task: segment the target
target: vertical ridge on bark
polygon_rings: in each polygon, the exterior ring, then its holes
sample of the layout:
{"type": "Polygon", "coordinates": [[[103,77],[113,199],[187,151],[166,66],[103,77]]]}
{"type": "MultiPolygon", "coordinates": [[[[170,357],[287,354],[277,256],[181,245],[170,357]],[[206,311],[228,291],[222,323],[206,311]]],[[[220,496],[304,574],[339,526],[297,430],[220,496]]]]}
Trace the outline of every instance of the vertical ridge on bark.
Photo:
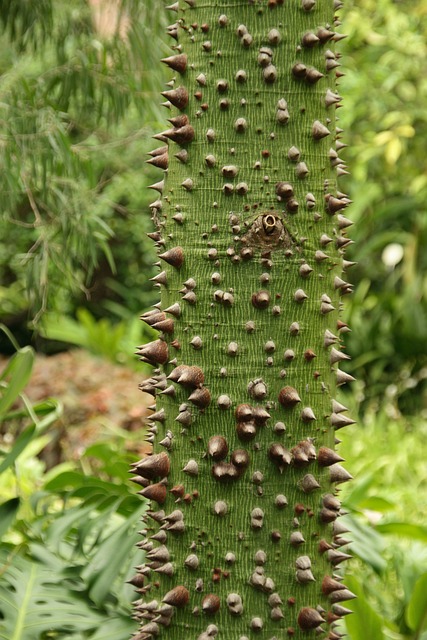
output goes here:
{"type": "Polygon", "coordinates": [[[337,176],[346,170],[337,150],[336,108],[341,102],[335,86],[339,64],[334,42],[343,37],[334,31],[335,10],[340,4],[331,0],[210,0],[185,0],[168,7],[177,21],[167,29],[174,40],[173,54],[162,61],[176,73],[164,94],[172,126],[157,137],[163,145],[151,153],[151,163],[167,171],[166,179],[151,186],[161,194],[151,207],[157,230],[152,236],[159,246],[159,274],[154,279],[161,290],[161,303],[142,318],[161,332],[159,339],[138,349],[141,359],[158,367],[141,387],[157,398],[149,434],[155,452],[132,468],[144,496],[155,501],[146,521],[146,563],[137,569],[140,599],[134,612],[141,625],[134,640],[166,639],[278,640],[287,637],[339,637],[333,625],[347,610],[340,603],[353,596],[334,575],[334,568],[348,556],[341,551],[343,527],[337,524],[340,508],[336,486],[350,478],[335,450],[335,431],[353,422],[335,399],[336,387],[352,378],[338,369],[347,356],[340,348],[340,333],[348,329],[339,319],[340,297],[351,289],[342,276],[348,221],[342,214],[349,201],[337,188],[337,176]]]}

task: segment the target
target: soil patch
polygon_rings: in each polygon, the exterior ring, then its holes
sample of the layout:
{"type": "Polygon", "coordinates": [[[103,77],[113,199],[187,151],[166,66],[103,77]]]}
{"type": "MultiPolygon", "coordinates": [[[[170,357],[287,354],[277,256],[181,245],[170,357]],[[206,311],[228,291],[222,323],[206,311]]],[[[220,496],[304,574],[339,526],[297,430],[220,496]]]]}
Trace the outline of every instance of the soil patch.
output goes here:
{"type": "Polygon", "coordinates": [[[54,397],[63,404],[63,416],[51,427],[52,441],[43,453],[43,458],[49,468],[67,459],[78,459],[89,445],[98,440],[112,434],[117,427],[131,431],[141,430],[141,445],[138,445],[137,453],[142,455],[150,449],[143,441],[145,420],[149,412],[147,408],[153,402],[153,398],[137,389],[144,376],[128,368],[111,363],[82,350],[78,349],[50,356],[37,354],[31,378],[24,392],[32,403],[54,397]]]}

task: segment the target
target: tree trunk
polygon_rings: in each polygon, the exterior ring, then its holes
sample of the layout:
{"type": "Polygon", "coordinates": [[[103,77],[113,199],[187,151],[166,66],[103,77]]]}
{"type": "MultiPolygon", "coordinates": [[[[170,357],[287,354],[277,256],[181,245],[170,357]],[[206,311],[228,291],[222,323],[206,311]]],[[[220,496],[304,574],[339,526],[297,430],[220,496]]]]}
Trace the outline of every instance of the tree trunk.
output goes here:
{"type": "Polygon", "coordinates": [[[333,572],[347,556],[341,549],[343,528],[336,520],[341,512],[335,486],[351,478],[335,450],[335,430],[353,422],[335,399],[337,386],[351,379],[338,366],[347,357],[340,349],[340,333],[348,329],[339,319],[340,297],[351,288],[342,278],[348,221],[341,213],[349,201],[337,188],[337,175],[345,172],[336,122],[338,61],[334,43],[342,37],[333,31],[339,0],[181,0],[171,7],[178,19],[168,30],[174,40],[173,55],[163,61],[177,73],[164,95],[171,112],[171,128],[158,136],[163,146],[152,152],[150,163],[167,171],[166,179],[152,186],[162,194],[151,206],[158,230],[151,235],[158,245],[161,271],[154,279],[161,290],[161,303],[143,318],[161,333],[159,339],[138,349],[141,359],[158,367],[142,389],[156,396],[156,411],[151,417],[150,440],[154,442],[154,454],[134,465],[135,480],[144,486],[140,493],[154,502],[146,521],[146,561],[133,581],[142,595],[134,613],[142,625],[134,640],[158,637],[168,640],[277,640],[312,637],[339,638],[334,622],[349,611],[341,603],[352,597],[333,572]]]}

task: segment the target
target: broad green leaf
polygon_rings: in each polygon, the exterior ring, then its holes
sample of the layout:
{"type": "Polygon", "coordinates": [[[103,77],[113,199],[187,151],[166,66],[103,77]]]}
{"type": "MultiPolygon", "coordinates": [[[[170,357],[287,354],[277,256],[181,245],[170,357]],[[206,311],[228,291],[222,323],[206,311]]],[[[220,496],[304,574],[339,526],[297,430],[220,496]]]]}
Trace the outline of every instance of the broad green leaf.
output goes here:
{"type": "Polygon", "coordinates": [[[378,496],[373,496],[367,498],[363,500],[359,503],[359,508],[364,510],[368,510],[380,512],[385,512],[390,510],[395,507],[394,503],[382,497],[378,496]]]}
{"type": "Polygon", "coordinates": [[[56,340],[73,344],[82,347],[87,347],[88,343],[87,332],[86,328],[74,320],[66,316],[53,313],[47,313],[43,319],[43,323],[40,327],[40,333],[42,336],[51,340],[56,340]]]}
{"type": "Polygon", "coordinates": [[[109,617],[108,622],[99,628],[90,638],[90,640],[128,640],[130,636],[133,636],[136,632],[137,624],[130,619],[130,616],[122,616],[114,618],[109,617]]]}
{"type": "Polygon", "coordinates": [[[373,568],[376,573],[380,574],[386,570],[387,566],[387,562],[383,555],[383,551],[385,546],[385,542],[381,535],[373,528],[367,525],[359,519],[357,519],[349,515],[342,518],[342,522],[346,525],[351,532],[352,543],[351,544],[351,552],[357,555],[362,560],[373,568]]]}
{"type": "Polygon", "coordinates": [[[86,478],[83,474],[73,470],[68,470],[56,475],[51,479],[44,485],[44,489],[50,492],[55,492],[62,493],[60,492],[70,491],[83,485],[86,479],[86,478]]]}
{"type": "Polygon", "coordinates": [[[350,508],[356,510],[360,510],[360,503],[367,498],[367,494],[370,487],[374,482],[374,473],[364,474],[361,479],[356,481],[352,487],[348,495],[346,496],[345,505],[350,508]]]}
{"type": "Polygon", "coordinates": [[[98,502],[100,499],[105,500],[105,507],[119,497],[132,500],[136,505],[140,502],[137,496],[131,490],[130,483],[117,483],[111,482],[92,476],[85,476],[84,474],[74,471],[66,471],[53,477],[50,481],[45,484],[44,489],[49,492],[67,493],[70,498],[80,498],[87,501],[98,502]]]}
{"type": "Polygon", "coordinates": [[[7,377],[6,385],[3,392],[0,397],[0,420],[4,418],[8,409],[16,400],[27,384],[30,378],[34,361],[34,352],[32,348],[28,346],[21,349],[13,355],[6,370],[1,376],[4,381],[7,377]]]}
{"type": "Polygon", "coordinates": [[[70,531],[86,521],[96,509],[96,505],[90,504],[82,507],[82,505],[67,509],[60,517],[58,517],[53,521],[48,530],[47,535],[50,541],[55,547],[57,551],[60,547],[61,541],[66,538],[70,531]]]}
{"type": "Polygon", "coordinates": [[[14,521],[19,508],[20,503],[20,499],[17,497],[6,501],[0,504],[0,540],[6,532],[14,521]]]}
{"type": "Polygon", "coordinates": [[[140,537],[136,532],[136,525],[140,520],[146,509],[146,505],[144,505],[134,512],[133,517],[129,518],[106,538],[99,546],[97,551],[83,571],[81,576],[89,582],[90,588],[89,593],[92,600],[99,606],[103,607],[107,594],[110,592],[112,583],[123,570],[127,570],[127,564],[132,556],[132,550],[140,537]]]}
{"type": "Polygon", "coordinates": [[[110,459],[113,453],[111,449],[111,442],[96,442],[86,448],[85,453],[86,456],[92,456],[97,458],[103,461],[110,459]]]}
{"type": "Polygon", "coordinates": [[[47,569],[51,568],[52,570],[57,572],[66,573],[68,566],[67,560],[50,550],[46,544],[32,542],[29,547],[31,556],[34,560],[47,569]]]}
{"type": "Polygon", "coordinates": [[[11,466],[25,449],[31,441],[35,434],[36,428],[34,425],[30,425],[19,435],[14,444],[10,452],[4,458],[0,465],[0,473],[1,473],[11,466]]]}
{"type": "Polygon", "coordinates": [[[416,581],[413,592],[405,613],[405,618],[409,627],[418,635],[427,628],[427,573],[425,573],[416,581]]]}
{"type": "MultiPolygon", "coordinates": [[[[111,493],[112,483],[100,479],[95,477],[89,477],[76,471],[67,471],[55,477],[46,484],[44,488],[49,491],[58,492],[77,490],[81,488],[85,488],[97,493],[105,492],[107,494],[111,493]]],[[[113,485],[118,491],[121,489],[118,485],[113,485]]]]}
{"type": "MultiPolygon", "coordinates": [[[[15,555],[12,562],[2,575],[2,582],[0,586],[0,611],[1,617],[0,640],[35,640],[43,634],[66,632],[87,631],[97,628],[102,623],[104,616],[88,606],[84,599],[76,592],[72,591],[65,586],[62,574],[54,571],[51,567],[47,569],[33,560],[15,555]]],[[[8,565],[8,559],[4,557],[3,562],[8,565]]]]}
{"type": "Polygon", "coordinates": [[[347,575],[345,579],[345,583],[348,589],[354,593],[358,598],[346,602],[344,605],[353,611],[355,615],[348,615],[345,620],[350,640],[384,640],[383,627],[383,619],[371,606],[365,596],[362,586],[354,576],[347,575]]]}
{"type": "Polygon", "coordinates": [[[129,472],[129,467],[130,461],[129,456],[123,455],[123,452],[117,451],[117,447],[114,447],[113,443],[107,441],[105,442],[100,442],[87,448],[85,452],[85,457],[93,457],[102,462],[102,471],[106,473],[108,476],[119,480],[127,484],[128,484],[129,472]]]}
{"type": "Polygon", "coordinates": [[[391,523],[379,524],[374,528],[381,534],[394,534],[401,537],[405,537],[426,542],[427,542],[427,527],[410,523],[400,522],[389,522],[391,523]]]}

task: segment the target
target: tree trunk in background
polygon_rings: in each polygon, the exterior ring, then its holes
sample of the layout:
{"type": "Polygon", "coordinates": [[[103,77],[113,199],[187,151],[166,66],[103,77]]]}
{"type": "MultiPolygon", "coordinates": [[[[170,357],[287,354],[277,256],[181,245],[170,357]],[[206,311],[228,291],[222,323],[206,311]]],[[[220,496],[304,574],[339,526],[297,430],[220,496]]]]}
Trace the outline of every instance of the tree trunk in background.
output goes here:
{"type": "Polygon", "coordinates": [[[172,57],[162,60],[176,73],[164,95],[171,114],[171,129],[158,136],[162,146],[152,152],[150,163],[168,171],[166,178],[152,187],[162,194],[152,207],[162,271],[154,279],[161,290],[161,303],[143,318],[161,333],[159,339],[138,349],[141,359],[158,367],[142,389],[157,396],[149,439],[154,442],[154,454],[134,465],[135,480],[143,486],[141,493],[154,502],[146,521],[146,559],[134,580],[142,596],[134,612],[141,625],[134,639],[195,640],[282,640],[286,638],[339,638],[334,622],[349,611],[341,604],[352,597],[335,572],[345,558],[336,485],[350,478],[335,450],[335,430],[353,422],[335,399],[337,386],[351,379],[338,366],[347,357],[340,349],[340,333],[348,329],[339,319],[340,297],[351,289],[342,277],[348,220],[341,213],[349,201],[337,188],[337,175],[346,171],[338,154],[342,148],[336,123],[337,40],[335,12],[341,2],[330,0],[181,0],[170,8],[178,21],[168,28],[174,42],[172,57]]]}
{"type": "Polygon", "coordinates": [[[126,39],[130,24],[128,15],[122,5],[122,0],[87,0],[92,12],[92,17],[95,30],[102,38],[109,39],[113,38],[117,34],[124,40],[126,39]]]}

